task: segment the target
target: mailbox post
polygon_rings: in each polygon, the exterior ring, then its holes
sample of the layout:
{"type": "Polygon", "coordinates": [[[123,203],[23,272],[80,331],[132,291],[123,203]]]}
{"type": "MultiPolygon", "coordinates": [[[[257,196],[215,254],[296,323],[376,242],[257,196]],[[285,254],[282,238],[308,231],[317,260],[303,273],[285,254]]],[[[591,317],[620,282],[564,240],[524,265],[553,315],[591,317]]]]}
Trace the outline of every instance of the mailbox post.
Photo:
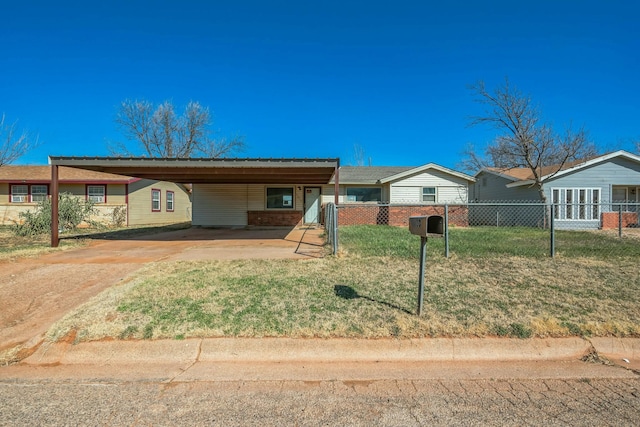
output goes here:
{"type": "Polygon", "coordinates": [[[426,256],[427,242],[428,236],[439,237],[443,237],[444,231],[444,224],[443,217],[439,215],[432,215],[428,216],[414,216],[409,218],[409,229],[410,233],[421,237],[420,261],[419,276],[418,302],[417,307],[417,315],[421,316],[423,307],[424,291],[424,283],[426,256]]]}

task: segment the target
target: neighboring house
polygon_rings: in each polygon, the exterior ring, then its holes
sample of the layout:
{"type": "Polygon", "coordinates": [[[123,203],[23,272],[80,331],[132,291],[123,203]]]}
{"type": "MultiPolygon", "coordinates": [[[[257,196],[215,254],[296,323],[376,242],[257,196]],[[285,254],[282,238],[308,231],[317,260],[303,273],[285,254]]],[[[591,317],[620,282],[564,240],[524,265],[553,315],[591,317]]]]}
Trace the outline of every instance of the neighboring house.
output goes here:
{"type": "MultiPolygon", "coordinates": [[[[343,204],[368,202],[394,204],[466,204],[468,200],[469,186],[476,180],[472,176],[443,167],[433,163],[416,167],[404,167],[344,166],[339,169],[339,203],[343,204]]],[[[333,201],[334,186],[328,185],[323,187],[323,202],[333,201]]]]}
{"type": "MultiPolygon", "coordinates": [[[[68,193],[94,202],[97,213],[94,219],[104,223],[112,223],[114,210],[125,208],[126,212],[125,225],[144,225],[186,222],[191,220],[191,203],[188,188],[183,185],[160,181],[144,179],[67,167],[60,167],[59,189],[60,193],[68,193]]],[[[20,221],[19,213],[36,208],[38,202],[50,196],[51,166],[16,166],[10,165],[0,167],[0,224],[13,224],[20,221]]]]}
{"type": "MultiPolygon", "coordinates": [[[[384,224],[400,226],[407,226],[409,216],[416,215],[443,214],[443,209],[435,206],[449,205],[467,205],[470,185],[476,180],[472,176],[443,167],[432,162],[418,167],[355,167],[351,166],[341,167],[339,173],[339,204],[345,208],[339,211],[339,221],[340,225],[363,224],[384,224]]],[[[450,211],[453,215],[449,218],[451,223],[464,226],[468,224],[466,207],[453,206],[450,211]]],[[[323,187],[323,203],[333,201],[335,187],[328,185],[323,187]]]]}
{"type": "MultiPolygon", "coordinates": [[[[625,226],[637,226],[640,198],[640,156],[623,151],[619,151],[566,165],[558,172],[554,174],[557,168],[550,167],[542,171],[543,187],[547,201],[555,205],[553,213],[556,225],[560,228],[609,228],[617,226],[619,219],[619,211],[623,212],[622,220],[625,226]]],[[[476,174],[476,183],[472,186],[470,199],[476,202],[518,202],[535,201],[540,202],[541,198],[533,180],[532,172],[527,168],[500,169],[494,168],[485,168],[476,174]]],[[[519,222],[516,217],[506,220],[514,225],[526,225],[523,217],[519,222]]]]}

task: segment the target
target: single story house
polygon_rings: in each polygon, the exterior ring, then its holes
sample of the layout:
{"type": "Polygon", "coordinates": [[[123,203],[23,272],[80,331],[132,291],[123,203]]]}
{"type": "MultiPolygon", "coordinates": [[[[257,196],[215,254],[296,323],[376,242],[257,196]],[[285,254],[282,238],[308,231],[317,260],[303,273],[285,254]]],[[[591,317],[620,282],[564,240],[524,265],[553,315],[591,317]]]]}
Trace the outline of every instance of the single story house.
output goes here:
{"type": "MultiPolygon", "coordinates": [[[[596,229],[617,227],[620,218],[618,214],[621,210],[623,226],[637,226],[640,200],[640,156],[622,150],[581,161],[568,164],[556,173],[558,167],[549,167],[542,170],[543,188],[547,202],[554,204],[553,215],[557,227],[564,228],[596,229]]],[[[471,190],[471,200],[477,202],[541,202],[541,197],[534,183],[531,170],[527,168],[514,168],[508,169],[484,168],[475,175],[476,181],[471,190]]]]}
{"type": "MultiPolygon", "coordinates": [[[[443,214],[442,204],[454,205],[450,208],[450,223],[463,226],[468,224],[466,206],[454,206],[468,204],[469,186],[475,182],[475,177],[432,163],[415,167],[367,166],[345,166],[340,168],[339,203],[342,208],[339,211],[339,224],[345,225],[360,224],[383,224],[401,226],[408,226],[408,217],[418,215],[443,214]]],[[[322,187],[323,203],[331,201],[334,196],[334,187],[328,185],[322,187]]]]}
{"type": "MultiPolygon", "coordinates": [[[[125,225],[144,225],[186,222],[191,221],[191,197],[189,189],[181,184],[145,179],[102,172],[60,166],[59,175],[59,193],[67,193],[92,201],[96,210],[95,220],[105,223],[113,222],[114,210],[125,210],[125,225]]],[[[31,166],[5,165],[0,168],[0,224],[6,225],[21,221],[18,213],[35,209],[38,202],[48,198],[51,194],[52,166],[31,166]]]]}

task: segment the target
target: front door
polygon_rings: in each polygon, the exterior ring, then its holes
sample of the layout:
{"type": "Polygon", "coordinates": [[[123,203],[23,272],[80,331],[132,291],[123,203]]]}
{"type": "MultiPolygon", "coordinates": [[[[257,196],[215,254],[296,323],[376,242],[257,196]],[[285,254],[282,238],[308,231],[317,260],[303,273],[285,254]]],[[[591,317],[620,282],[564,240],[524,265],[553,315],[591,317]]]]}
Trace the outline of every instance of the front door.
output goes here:
{"type": "Polygon", "coordinates": [[[316,187],[305,187],[304,203],[305,209],[304,222],[305,224],[316,223],[320,223],[320,188],[316,187]]]}

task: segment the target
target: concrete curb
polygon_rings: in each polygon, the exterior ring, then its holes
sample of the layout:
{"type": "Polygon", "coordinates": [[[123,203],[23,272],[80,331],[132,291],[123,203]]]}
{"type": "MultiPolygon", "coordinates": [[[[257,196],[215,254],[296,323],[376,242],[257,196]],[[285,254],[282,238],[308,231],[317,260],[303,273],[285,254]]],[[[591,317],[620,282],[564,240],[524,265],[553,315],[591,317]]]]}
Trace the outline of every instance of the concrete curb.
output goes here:
{"type": "Polygon", "coordinates": [[[612,362],[626,368],[640,372],[640,338],[625,338],[603,337],[591,338],[590,341],[598,354],[604,356],[612,362]]]}
{"type": "MultiPolygon", "coordinates": [[[[577,360],[592,350],[592,343],[582,338],[521,339],[484,338],[472,339],[446,338],[401,340],[397,339],[302,339],[280,338],[213,338],[207,339],[140,341],[107,341],[83,343],[75,345],[64,343],[44,344],[32,355],[21,363],[30,365],[123,364],[144,362],[150,364],[174,363],[185,364],[200,362],[342,362],[396,362],[463,361],[526,361],[577,360]]],[[[640,345],[640,341],[632,345],[637,354],[640,345]]]]}

